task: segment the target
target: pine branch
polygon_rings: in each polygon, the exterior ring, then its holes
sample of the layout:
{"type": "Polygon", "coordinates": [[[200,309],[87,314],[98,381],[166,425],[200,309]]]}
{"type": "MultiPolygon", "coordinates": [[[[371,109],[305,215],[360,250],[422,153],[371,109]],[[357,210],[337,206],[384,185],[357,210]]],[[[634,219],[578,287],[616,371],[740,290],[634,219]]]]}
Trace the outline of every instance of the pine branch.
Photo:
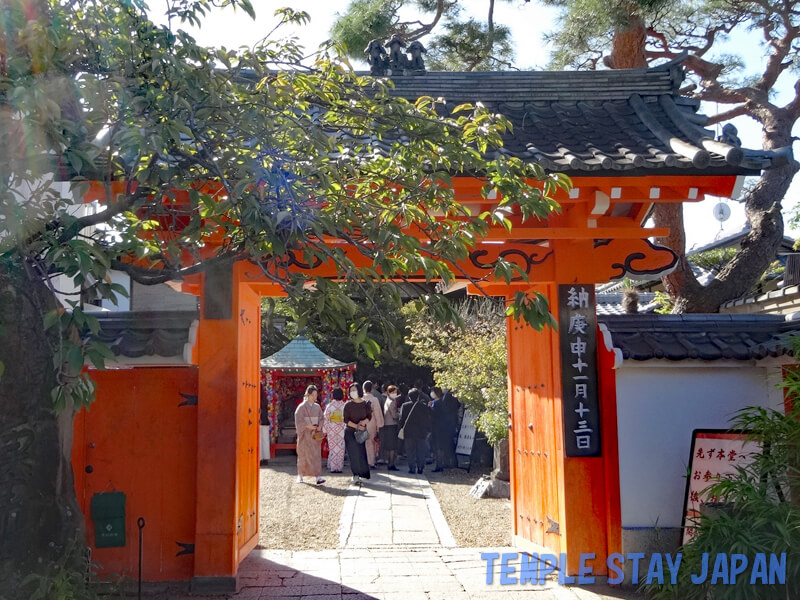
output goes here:
{"type": "Polygon", "coordinates": [[[723,112],[709,117],[707,124],[712,125],[718,123],[727,121],[740,116],[749,114],[748,108],[743,104],[723,112]]]}
{"type": "Polygon", "coordinates": [[[421,21],[398,22],[397,28],[403,30],[404,36],[407,42],[415,41],[429,34],[435,29],[444,13],[445,6],[443,0],[437,0],[436,11],[432,21],[428,23],[424,23],[421,21]],[[420,26],[415,30],[409,31],[405,30],[408,26],[418,24],[420,26]]]}

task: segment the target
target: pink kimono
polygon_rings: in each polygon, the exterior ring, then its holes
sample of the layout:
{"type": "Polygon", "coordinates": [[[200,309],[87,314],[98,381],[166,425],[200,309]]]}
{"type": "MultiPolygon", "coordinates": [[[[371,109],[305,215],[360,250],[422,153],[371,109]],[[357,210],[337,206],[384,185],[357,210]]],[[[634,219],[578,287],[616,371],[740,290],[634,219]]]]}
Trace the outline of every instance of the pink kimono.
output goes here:
{"type": "Polygon", "coordinates": [[[321,427],[323,423],[323,413],[321,407],[315,402],[311,403],[303,401],[297,408],[295,414],[295,425],[297,433],[297,443],[296,447],[298,475],[319,477],[321,473],[321,440],[314,440],[312,436],[313,431],[305,427],[314,423],[313,418],[317,419],[316,423],[321,427]]]}
{"type": "Polygon", "coordinates": [[[326,433],[328,442],[328,452],[327,467],[330,472],[342,472],[345,453],[344,437],[346,425],[343,419],[343,410],[345,403],[343,400],[338,400],[332,399],[327,406],[324,413],[324,432],[326,433]]]}

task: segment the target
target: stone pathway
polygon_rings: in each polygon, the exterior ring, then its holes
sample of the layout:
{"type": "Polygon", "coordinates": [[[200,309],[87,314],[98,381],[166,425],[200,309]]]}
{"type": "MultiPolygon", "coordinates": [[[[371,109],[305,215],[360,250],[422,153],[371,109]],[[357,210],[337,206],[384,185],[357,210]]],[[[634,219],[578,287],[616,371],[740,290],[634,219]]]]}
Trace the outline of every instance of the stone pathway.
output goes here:
{"type": "Polygon", "coordinates": [[[340,519],[340,548],[375,548],[384,547],[405,548],[428,547],[456,547],[455,541],[428,481],[418,475],[373,471],[371,478],[360,485],[351,485],[340,519]]]}
{"type": "Polygon", "coordinates": [[[240,581],[242,588],[238,594],[223,598],[301,600],[581,600],[605,600],[636,597],[621,591],[617,592],[607,586],[579,587],[558,586],[557,578],[547,578],[545,585],[500,585],[496,568],[493,585],[486,585],[486,562],[480,558],[482,552],[508,552],[509,548],[382,548],[347,548],[315,552],[268,550],[254,550],[240,566],[240,581]]]}
{"type": "MultiPolygon", "coordinates": [[[[543,585],[499,585],[499,566],[495,565],[493,585],[486,584],[487,567],[480,554],[488,552],[515,552],[509,548],[458,548],[427,479],[402,472],[372,471],[372,478],[361,485],[351,485],[340,519],[340,543],[338,549],[319,551],[254,550],[241,564],[239,573],[241,590],[236,594],[204,598],[262,600],[515,600],[605,600],[637,597],[602,585],[590,587],[560,587],[556,576],[549,576],[543,585]]],[[[159,600],[187,600],[193,596],[168,594],[159,596],[159,600]]]]}

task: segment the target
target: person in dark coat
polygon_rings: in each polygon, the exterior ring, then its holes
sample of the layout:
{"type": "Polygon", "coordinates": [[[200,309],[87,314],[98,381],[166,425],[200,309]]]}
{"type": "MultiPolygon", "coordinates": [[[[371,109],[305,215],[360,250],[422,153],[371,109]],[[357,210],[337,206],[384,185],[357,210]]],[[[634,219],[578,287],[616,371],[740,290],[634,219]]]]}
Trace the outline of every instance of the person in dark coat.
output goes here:
{"type": "MultiPolygon", "coordinates": [[[[424,383],[422,379],[417,378],[414,383],[413,387],[417,389],[419,393],[420,400],[425,403],[426,406],[431,407],[432,400],[429,394],[430,388],[424,383]]],[[[430,432],[425,439],[425,461],[427,465],[433,462],[433,446],[430,432]]]]}
{"type": "Polygon", "coordinates": [[[430,406],[431,398],[428,392],[428,387],[424,384],[423,380],[419,378],[415,380],[413,387],[417,389],[420,395],[420,399],[424,401],[426,405],[430,406]]]}
{"type": "Polygon", "coordinates": [[[404,434],[404,442],[409,465],[409,473],[423,474],[427,450],[426,437],[431,429],[431,410],[421,398],[418,388],[412,388],[408,394],[409,401],[402,406],[399,421],[400,427],[404,434]]]}
{"type": "Polygon", "coordinates": [[[434,451],[435,465],[434,472],[440,472],[445,468],[449,468],[455,465],[455,437],[458,426],[458,402],[448,390],[443,393],[440,387],[434,387],[431,392],[432,404],[432,439],[434,451]]]}

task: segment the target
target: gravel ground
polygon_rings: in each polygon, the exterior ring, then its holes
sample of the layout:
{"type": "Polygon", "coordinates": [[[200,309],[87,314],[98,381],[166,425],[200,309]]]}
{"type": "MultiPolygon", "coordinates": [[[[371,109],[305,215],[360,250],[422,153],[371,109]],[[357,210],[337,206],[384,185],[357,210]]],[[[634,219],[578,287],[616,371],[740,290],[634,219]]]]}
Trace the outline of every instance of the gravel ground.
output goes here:
{"type": "Polygon", "coordinates": [[[259,546],[265,549],[306,550],[318,550],[336,548],[338,544],[338,529],[340,516],[351,478],[351,474],[345,465],[345,472],[338,474],[327,473],[323,459],[323,476],[327,481],[321,485],[315,485],[312,478],[306,476],[304,484],[297,484],[296,455],[279,455],[260,468],[260,491],[259,546]]]}
{"type": "MultiPolygon", "coordinates": [[[[296,459],[294,455],[282,454],[261,468],[260,496],[261,500],[259,546],[266,549],[313,550],[337,548],[339,519],[351,477],[347,464],[342,474],[331,474],[326,472],[323,458],[323,475],[327,482],[319,487],[311,482],[312,478],[305,478],[308,483],[296,484],[296,459]]],[[[474,499],[467,493],[482,473],[474,471],[470,474],[461,469],[449,469],[442,473],[431,473],[432,465],[428,465],[425,475],[429,480],[457,544],[462,547],[502,546],[510,544],[511,514],[509,501],[497,499],[474,499]]]]}
{"type": "Polygon", "coordinates": [[[462,469],[448,469],[440,473],[425,472],[457,544],[461,547],[492,547],[509,546],[511,542],[511,505],[509,500],[488,498],[476,499],[467,494],[483,473],[475,470],[469,473],[462,469]]]}

